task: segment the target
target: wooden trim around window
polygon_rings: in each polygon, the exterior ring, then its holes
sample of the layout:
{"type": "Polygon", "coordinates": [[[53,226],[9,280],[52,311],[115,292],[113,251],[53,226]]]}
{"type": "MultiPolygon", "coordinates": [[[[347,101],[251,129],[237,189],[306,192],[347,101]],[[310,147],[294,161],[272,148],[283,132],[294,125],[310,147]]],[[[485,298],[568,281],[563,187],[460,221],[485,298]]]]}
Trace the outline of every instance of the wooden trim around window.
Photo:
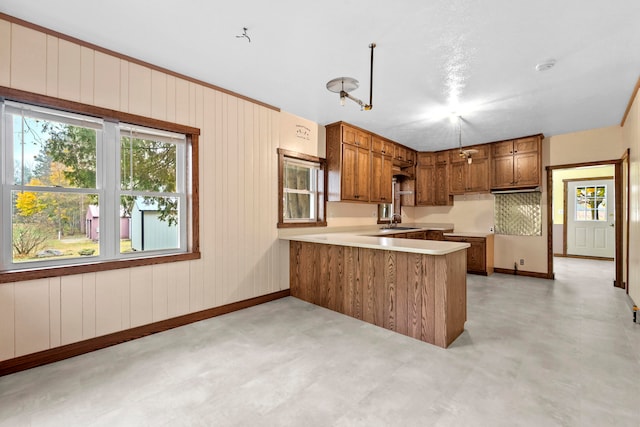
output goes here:
{"type": "Polygon", "coordinates": [[[240,310],[289,296],[290,290],[286,289],[277,292],[209,309],[176,317],[129,329],[90,339],[18,357],[0,362],[0,377],[35,367],[59,361],[128,341],[214,317],[240,310]]]}
{"type": "Polygon", "coordinates": [[[278,156],[278,221],[277,228],[284,228],[322,227],[327,226],[326,217],[326,186],[327,176],[326,159],[321,158],[280,148],[277,149],[278,156]],[[283,174],[285,157],[311,162],[319,163],[323,179],[318,181],[318,188],[316,201],[318,212],[318,220],[314,222],[284,222],[283,201],[284,196],[283,187],[284,183],[283,174]]]}
{"type": "Polygon", "coordinates": [[[90,43],[64,34],[0,12],[0,19],[55,37],[105,54],[111,56],[169,75],[236,97],[278,112],[280,108],[271,105],[248,97],[201,80],[178,73],[143,61],[90,43]]]}
{"type": "Polygon", "coordinates": [[[94,106],[0,86],[0,98],[64,111],[137,125],[173,132],[185,134],[188,142],[191,156],[187,159],[190,171],[189,178],[191,187],[188,196],[190,200],[190,222],[191,232],[189,244],[189,252],[185,253],[128,259],[122,259],[55,267],[33,268],[22,270],[0,271],[0,284],[20,281],[87,273],[141,266],[200,259],[199,218],[199,141],[200,129],[192,127],[94,106]]]}

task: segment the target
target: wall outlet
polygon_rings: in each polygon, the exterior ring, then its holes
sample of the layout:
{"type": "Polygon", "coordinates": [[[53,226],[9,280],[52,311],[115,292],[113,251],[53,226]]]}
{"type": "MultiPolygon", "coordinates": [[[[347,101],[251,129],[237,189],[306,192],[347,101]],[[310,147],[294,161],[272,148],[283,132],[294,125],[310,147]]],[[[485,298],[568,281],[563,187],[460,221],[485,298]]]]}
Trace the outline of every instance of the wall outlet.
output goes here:
{"type": "Polygon", "coordinates": [[[490,227],[489,228],[489,232],[492,233],[494,232],[494,227],[492,226],[490,227]]]}
{"type": "Polygon", "coordinates": [[[519,262],[519,263],[521,266],[524,265],[524,259],[520,259],[519,262]]]}

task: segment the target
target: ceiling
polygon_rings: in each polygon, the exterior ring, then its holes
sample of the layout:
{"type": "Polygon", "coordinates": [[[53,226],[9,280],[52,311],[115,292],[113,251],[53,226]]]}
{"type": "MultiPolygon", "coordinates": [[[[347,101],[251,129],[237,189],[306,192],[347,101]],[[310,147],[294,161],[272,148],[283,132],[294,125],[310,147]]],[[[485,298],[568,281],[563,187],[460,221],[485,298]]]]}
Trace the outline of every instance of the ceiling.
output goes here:
{"type": "Polygon", "coordinates": [[[325,0],[318,2],[245,0],[241,1],[171,0],[94,2],[82,0],[33,0],[0,0],[0,11],[13,16],[259,100],[321,124],[344,120],[423,152],[457,146],[457,128],[447,118],[454,111],[462,116],[462,145],[488,142],[539,133],[549,136],[619,124],[640,73],[640,0],[545,0],[525,1],[503,0],[404,0],[400,1],[364,0],[325,0]],[[351,94],[368,103],[370,43],[375,42],[373,110],[364,112],[352,101],[340,107],[339,96],[325,89],[327,80],[347,75],[360,80],[360,87],[351,94]],[[542,73],[535,70],[536,64],[552,59],[556,61],[555,67],[542,73]],[[246,26],[252,42],[238,37],[246,26]]]}

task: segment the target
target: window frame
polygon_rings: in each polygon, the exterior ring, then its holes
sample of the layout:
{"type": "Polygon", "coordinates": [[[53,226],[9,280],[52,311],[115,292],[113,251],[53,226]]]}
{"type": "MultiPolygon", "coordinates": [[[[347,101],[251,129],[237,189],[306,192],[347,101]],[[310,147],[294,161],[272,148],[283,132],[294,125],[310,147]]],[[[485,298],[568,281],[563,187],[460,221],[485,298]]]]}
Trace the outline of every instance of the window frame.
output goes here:
{"type": "Polygon", "coordinates": [[[325,192],[327,176],[326,159],[321,158],[280,148],[278,148],[278,221],[277,228],[284,228],[307,227],[323,227],[327,226],[326,217],[326,192],[325,192]],[[284,215],[284,197],[285,193],[284,186],[284,167],[287,158],[296,161],[318,164],[318,173],[315,181],[316,187],[314,194],[315,206],[317,212],[315,220],[285,220],[284,215]]]}
{"type": "Polygon", "coordinates": [[[80,103],[0,86],[0,100],[17,102],[79,115],[91,117],[101,120],[151,129],[185,135],[185,194],[186,204],[184,208],[186,213],[186,244],[183,252],[175,253],[149,252],[134,256],[128,255],[120,258],[101,260],[89,259],[85,262],[63,265],[40,266],[26,265],[22,269],[0,270],[0,283],[5,283],[102,271],[124,268],[199,259],[201,257],[199,239],[199,143],[200,129],[193,127],[80,103]]]}

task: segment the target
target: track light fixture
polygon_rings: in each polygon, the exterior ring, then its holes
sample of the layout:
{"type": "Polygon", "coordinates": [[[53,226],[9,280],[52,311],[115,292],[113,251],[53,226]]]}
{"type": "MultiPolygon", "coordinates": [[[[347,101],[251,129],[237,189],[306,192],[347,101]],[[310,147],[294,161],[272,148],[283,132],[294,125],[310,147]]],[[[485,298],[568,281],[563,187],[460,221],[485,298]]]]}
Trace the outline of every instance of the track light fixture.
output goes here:
{"type": "Polygon", "coordinates": [[[343,107],[345,104],[345,99],[349,99],[360,105],[361,110],[371,110],[373,106],[372,102],[373,80],[373,64],[375,43],[371,43],[369,47],[371,51],[370,70],[370,96],[368,105],[361,100],[353,96],[349,93],[359,87],[359,82],[355,78],[349,77],[340,77],[330,80],[326,85],[327,89],[332,92],[340,94],[340,103],[343,107]]]}

